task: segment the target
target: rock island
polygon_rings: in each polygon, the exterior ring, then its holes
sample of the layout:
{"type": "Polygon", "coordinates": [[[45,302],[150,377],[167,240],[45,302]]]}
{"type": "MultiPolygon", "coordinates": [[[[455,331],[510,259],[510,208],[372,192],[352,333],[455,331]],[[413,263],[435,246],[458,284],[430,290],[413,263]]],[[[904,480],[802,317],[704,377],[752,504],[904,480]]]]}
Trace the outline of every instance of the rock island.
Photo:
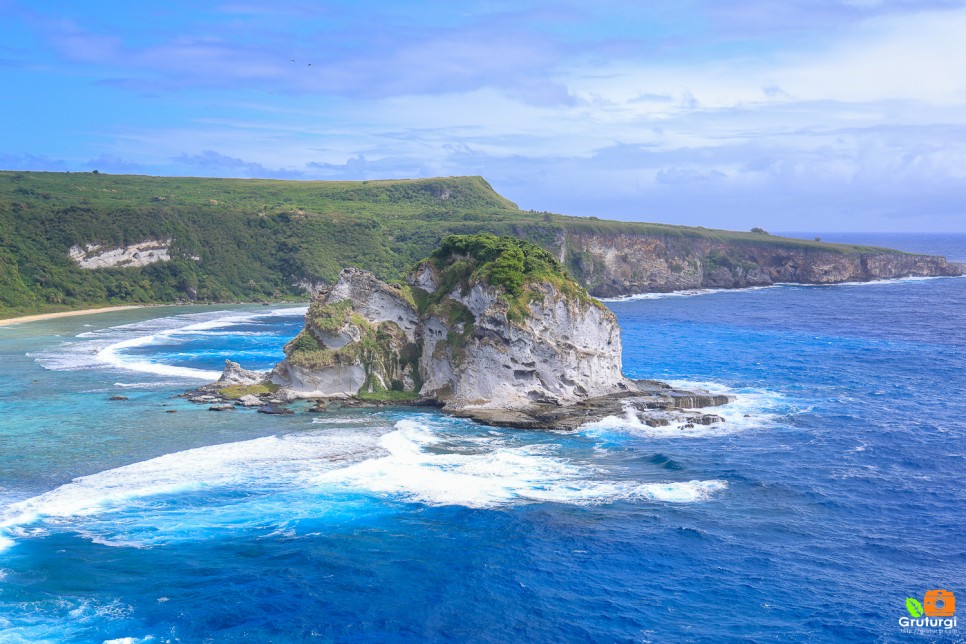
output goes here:
{"type": "Polygon", "coordinates": [[[719,416],[693,410],[728,403],[728,396],[677,390],[659,382],[630,380],[622,374],[621,331],[614,314],[575,281],[549,252],[523,239],[485,234],[447,236],[435,252],[416,266],[404,284],[386,284],[368,272],[353,268],[344,269],[335,285],[318,293],[308,309],[304,330],[284,347],[286,357],[266,376],[242,370],[230,362],[221,380],[208,388],[252,404],[252,392],[273,401],[304,399],[392,402],[439,406],[446,412],[495,425],[529,428],[571,429],[604,416],[634,414],[640,422],[657,425],[723,422],[719,416]]]}

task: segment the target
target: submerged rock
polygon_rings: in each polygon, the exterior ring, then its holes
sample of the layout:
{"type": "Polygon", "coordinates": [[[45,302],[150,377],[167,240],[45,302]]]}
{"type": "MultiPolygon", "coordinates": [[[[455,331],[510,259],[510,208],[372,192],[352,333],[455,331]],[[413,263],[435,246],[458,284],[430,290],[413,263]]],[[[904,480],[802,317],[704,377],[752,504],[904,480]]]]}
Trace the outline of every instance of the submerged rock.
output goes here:
{"type": "Polygon", "coordinates": [[[274,415],[289,415],[294,414],[294,411],[288,408],[272,404],[260,406],[257,411],[258,413],[274,415]]]}

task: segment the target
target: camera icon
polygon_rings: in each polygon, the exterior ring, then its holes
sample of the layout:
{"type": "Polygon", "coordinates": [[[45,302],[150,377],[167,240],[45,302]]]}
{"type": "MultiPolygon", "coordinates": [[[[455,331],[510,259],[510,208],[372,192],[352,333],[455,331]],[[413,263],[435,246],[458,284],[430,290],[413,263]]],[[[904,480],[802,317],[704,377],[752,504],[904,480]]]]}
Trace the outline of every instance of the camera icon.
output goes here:
{"type": "Polygon", "coordinates": [[[930,590],[925,593],[923,605],[924,614],[928,617],[952,617],[955,613],[955,597],[953,593],[947,590],[930,590]]]}

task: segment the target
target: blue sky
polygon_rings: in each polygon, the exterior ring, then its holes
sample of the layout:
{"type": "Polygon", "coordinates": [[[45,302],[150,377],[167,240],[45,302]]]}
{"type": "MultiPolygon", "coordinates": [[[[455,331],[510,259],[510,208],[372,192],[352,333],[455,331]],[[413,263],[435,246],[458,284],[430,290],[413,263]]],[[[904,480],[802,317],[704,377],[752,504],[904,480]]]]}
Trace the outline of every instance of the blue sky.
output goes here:
{"type": "Polygon", "coordinates": [[[966,0],[680,0],[676,2],[298,2],[68,2],[0,0],[0,168],[199,176],[358,179],[480,174],[523,208],[582,215],[742,229],[757,225],[776,230],[966,231],[966,0]]]}

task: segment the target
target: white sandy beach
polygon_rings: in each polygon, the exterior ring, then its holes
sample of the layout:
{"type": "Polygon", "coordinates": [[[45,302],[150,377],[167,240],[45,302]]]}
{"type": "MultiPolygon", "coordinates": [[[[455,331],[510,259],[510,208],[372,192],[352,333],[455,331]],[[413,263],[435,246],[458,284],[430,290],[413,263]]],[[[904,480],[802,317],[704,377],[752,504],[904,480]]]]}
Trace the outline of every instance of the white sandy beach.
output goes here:
{"type": "Polygon", "coordinates": [[[119,306],[107,307],[50,313],[25,316],[7,319],[0,319],[0,326],[7,326],[15,324],[45,320],[65,317],[85,315],[140,308],[144,307],[141,305],[125,305],[119,306]]]}

